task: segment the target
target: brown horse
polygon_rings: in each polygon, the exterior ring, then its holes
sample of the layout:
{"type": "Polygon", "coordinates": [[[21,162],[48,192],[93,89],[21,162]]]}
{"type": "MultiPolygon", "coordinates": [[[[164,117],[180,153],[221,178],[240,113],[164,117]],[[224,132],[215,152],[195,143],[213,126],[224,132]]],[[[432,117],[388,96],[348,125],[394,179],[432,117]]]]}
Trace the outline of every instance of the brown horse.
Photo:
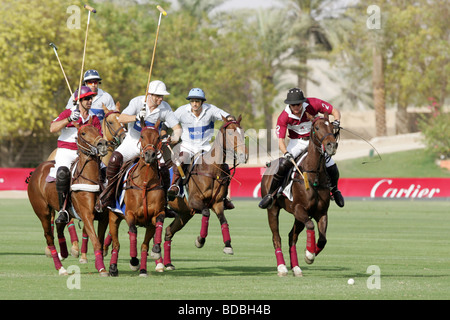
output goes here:
{"type": "MultiPolygon", "coordinates": [[[[105,115],[102,124],[102,132],[108,144],[108,153],[102,158],[102,162],[107,165],[113,151],[118,147],[125,137],[126,130],[122,124],[117,120],[120,113],[120,102],[116,102],[116,110],[109,110],[103,103],[102,105],[105,115]]],[[[72,256],[77,258],[79,255],[79,244],[74,221],[72,218],[71,221],[67,224],[72,244],[71,251],[72,256]]],[[[89,237],[84,229],[82,235],[81,257],[79,262],[84,264],[87,263],[87,255],[88,241],[89,237]]],[[[61,255],[64,259],[68,256],[64,232],[64,228],[57,228],[61,251],[61,255]]],[[[47,161],[54,160],[57,149],[54,149],[47,159],[47,161]]],[[[110,237],[109,235],[105,241],[104,255],[107,253],[107,241],[109,244],[110,237]]],[[[46,256],[52,257],[47,247],[46,247],[46,256]]]]}
{"type": "MultiPolygon", "coordinates": [[[[79,152],[79,156],[76,162],[71,185],[70,199],[73,206],[69,210],[73,216],[78,215],[84,223],[84,227],[93,244],[96,258],[95,266],[101,275],[108,275],[103,264],[102,247],[104,235],[107,225],[107,221],[106,216],[101,216],[95,217],[99,220],[98,229],[98,238],[95,232],[93,223],[94,219],[94,207],[96,199],[98,195],[100,172],[100,157],[105,155],[107,150],[107,144],[98,131],[94,126],[88,124],[79,127],[77,137],[77,143],[79,152]]],[[[58,196],[54,182],[45,182],[50,170],[54,166],[54,161],[47,161],[40,164],[33,173],[30,178],[27,190],[30,203],[42,224],[48,248],[54,261],[55,267],[59,272],[60,275],[68,275],[60,260],[54,244],[54,238],[51,226],[51,221],[54,217],[55,210],[60,210],[59,205],[58,196]]],[[[64,224],[59,224],[57,228],[64,228],[64,224]]]]}
{"type": "Polygon", "coordinates": [[[141,246],[140,276],[147,276],[147,259],[150,239],[154,238],[154,245],[150,254],[155,260],[160,258],[161,248],[160,248],[166,201],[165,192],[161,184],[157,159],[157,155],[161,145],[158,129],[153,127],[145,127],[145,123],[141,123],[142,128],[140,139],[140,145],[141,151],[138,163],[131,163],[131,166],[126,164],[122,168],[121,172],[128,172],[124,189],[125,190],[124,201],[125,206],[124,213],[118,213],[112,210],[109,211],[109,226],[113,244],[109,271],[112,276],[118,276],[117,262],[120,245],[118,238],[118,229],[121,221],[125,219],[129,227],[130,249],[130,266],[132,270],[136,270],[139,263],[137,256],[137,226],[145,227],[146,231],[144,240],[141,246]]]}
{"type": "Polygon", "coordinates": [[[224,124],[220,129],[210,151],[203,154],[198,158],[192,168],[191,172],[187,173],[189,177],[188,183],[184,182],[187,189],[188,197],[178,198],[169,202],[170,207],[179,214],[167,228],[165,232],[164,255],[164,265],[167,271],[176,269],[171,262],[171,245],[172,239],[176,232],[182,229],[195,213],[202,213],[202,221],[200,233],[195,242],[196,248],[202,248],[206,240],[208,232],[210,209],[215,212],[220,223],[223,237],[224,246],[223,252],[227,254],[233,254],[228,223],[224,213],[224,206],[223,199],[226,198],[228,185],[231,178],[228,165],[225,161],[232,159],[234,168],[240,163],[246,163],[248,153],[245,146],[244,132],[240,124],[242,118],[240,115],[236,121],[233,116],[231,121],[223,117],[224,124]]]}
{"type": "MultiPolygon", "coordinates": [[[[326,157],[334,155],[337,149],[337,143],[327,113],[324,118],[308,116],[312,124],[309,143],[306,157],[302,158],[299,168],[307,180],[302,179],[299,173],[295,172],[292,187],[292,201],[284,196],[279,196],[274,202],[273,206],[267,209],[269,225],[273,235],[273,242],[277,263],[278,276],[286,276],[288,272],[281,249],[281,239],[279,233],[279,213],[282,208],[294,215],[295,221],[292,229],[289,234],[290,262],[295,276],[302,276],[302,272],[299,266],[297,255],[296,246],[299,234],[306,226],[307,237],[305,257],[305,261],[309,264],[313,263],[315,257],[324,248],[327,241],[326,237],[327,223],[328,225],[327,213],[330,201],[329,179],[325,167],[326,157]],[[311,217],[317,222],[319,234],[317,245],[315,241],[314,224],[311,217]]],[[[275,160],[266,171],[262,178],[261,187],[261,193],[263,197],[267,194],[273,177],[272,168],[278,167],[278,160],[275,160]]]]}

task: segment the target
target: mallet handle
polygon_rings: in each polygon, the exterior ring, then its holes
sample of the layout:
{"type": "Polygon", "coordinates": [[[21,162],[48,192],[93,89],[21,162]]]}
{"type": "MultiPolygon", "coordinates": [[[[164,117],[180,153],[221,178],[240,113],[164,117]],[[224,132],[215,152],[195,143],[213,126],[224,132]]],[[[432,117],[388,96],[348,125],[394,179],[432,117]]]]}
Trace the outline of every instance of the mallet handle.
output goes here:
{"type": "Polygon", "coordinates": [[[96,13],[96,9],[95,9],[92,7],[86,4],[85,3],[84,8],[94,13],[96,13]]]}

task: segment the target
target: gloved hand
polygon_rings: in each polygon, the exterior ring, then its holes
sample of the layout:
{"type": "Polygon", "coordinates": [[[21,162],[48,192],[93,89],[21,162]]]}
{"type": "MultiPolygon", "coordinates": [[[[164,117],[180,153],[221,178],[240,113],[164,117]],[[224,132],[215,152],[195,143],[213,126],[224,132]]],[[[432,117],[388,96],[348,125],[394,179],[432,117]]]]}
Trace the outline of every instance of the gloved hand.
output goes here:
{"type": "Polygon", "coordinates": [[[288,152],[287,152],[284,154],[284,158],[289,161],[293,160],[294,158],[292,154],[288,152]]]}
{"type": "Polygon", "coordinates": [[[338,128],[339,130],[340,124],[340,120],[335,120],[331,123],[333,124],[333,128],[337,130],[338,128]]]}
{"type": "Polygon", "coordinates": [[[76,121],[80,118],[80,111],[76,109],[74,110],[72,110],[71,114],[68,119],[69,119],[69,122],[76,121]]]}
{"type": "Polygon", "coordinates": [[[141,109],[136,116],[136,120],[139,121],[142,119],[140,118],[145,118],[146,114],[146,110],[145,109],[141,109]]]}

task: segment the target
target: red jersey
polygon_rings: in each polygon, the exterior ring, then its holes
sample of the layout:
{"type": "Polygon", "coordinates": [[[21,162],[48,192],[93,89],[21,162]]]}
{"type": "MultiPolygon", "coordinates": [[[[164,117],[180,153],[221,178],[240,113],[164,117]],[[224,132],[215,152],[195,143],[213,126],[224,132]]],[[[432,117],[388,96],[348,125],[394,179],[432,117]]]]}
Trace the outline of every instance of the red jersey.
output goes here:
{"type": "Polygon", "coordinates": [[[299,139],[305,137],[309,137],[310,132],[312,123],[308,119],[305,113],[306,110],[310,115],[315,116],[319,113],[325,113],[332,114],[333,106],[327,102],[320,99],[314,98],[308,98],[303,104],[302,112],[300,117],[298,117],[293,114],[292,113],[289,105],[287,105],[285,109],[278,118],[276,128],[276,133],[278,138],[286,138],[286,134],[287,130],[290,139],[299,139]]]}

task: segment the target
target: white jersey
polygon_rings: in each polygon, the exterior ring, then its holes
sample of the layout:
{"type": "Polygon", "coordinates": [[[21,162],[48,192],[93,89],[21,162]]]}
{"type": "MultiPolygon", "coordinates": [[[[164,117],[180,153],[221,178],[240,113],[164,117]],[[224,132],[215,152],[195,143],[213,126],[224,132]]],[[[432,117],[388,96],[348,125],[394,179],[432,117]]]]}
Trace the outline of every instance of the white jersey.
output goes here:
{"type": "MultiPolygon", "coordinates": [[[[102,105],[105,104],[106,108],[110,110],[115,110],[116,108],[114,101],[111,95],[103,90],[99,88],[98,91],[97,96],[96,94],[93,98],[91,109],[91,110],[99,119],[101,123],[105,115],[102,105]]],[[[73,97],[71,96],[67,104],[66,109],[70,109],[74,106],[73,101],[73,97]]]]}
{"type": "MultiPolygon", "coordinates": [[[[161,124],[165,122],[172,128],[179,123],[172,110],[170,106],[166,101],[162,101],[160,105],[152,111],[150,111],[147,105],[146,108],[146,115],[144,119],[146,126],[154,126],[157,122],[159,120],[161,124]]],[[[145,96],[139,96],[132,99],[126,109],[121,113],[129,115],[137,115],[144,105],[145,96]]],[[[135,139],[139,139],[141,130],[140,121],[134,121],[129,123],[128,124],[128,134],[135,139]]]]}
{"type": "Polygon", "coordinates": [[[223,110],[211,104],[203,103],[202,107],[202,111],[198,117],[197,117],[192,113],[190,104],[188,104],[181,106],[174,112],[176,117],[183,128],[181,139],[182,139],[181,147],[188,150],[192,153],[195,153],[204,150],[208,151],[210,148],[210,142],[214,134],[214,123],[218,120],[222,120],[222,116],[226,118],[229,114],[223,110]]]}

